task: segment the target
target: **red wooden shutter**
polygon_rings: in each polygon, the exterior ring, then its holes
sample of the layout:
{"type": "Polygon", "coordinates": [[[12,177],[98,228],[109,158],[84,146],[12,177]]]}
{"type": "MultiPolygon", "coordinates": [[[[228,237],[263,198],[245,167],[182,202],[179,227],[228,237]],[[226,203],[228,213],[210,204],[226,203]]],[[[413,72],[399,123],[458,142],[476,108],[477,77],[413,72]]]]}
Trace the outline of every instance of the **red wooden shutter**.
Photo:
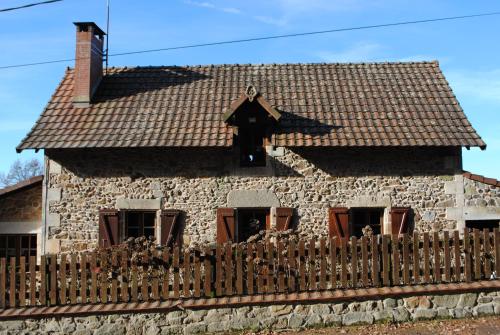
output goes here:
{"type": "Polygon", "coordinates": [[[276,230],[279,231],[283,231],[287,230],[291,228],[293,213],[293,208],[289,208],[280,207],[276,208],[276,230]]]}
{"type": "Polygon", "coordinates": [[[235,236],[236,229],[235,224],[235,210],[232,208],[218,208],[217,211],[217,243],[224,243],[228,241],[236,241],[235,236]]]}
{"type": "Polygon", "coordinates": [[[342,207],[329,208],[329,234],[330,238],[337,237],[343,239],[349,239],[349,212],[348,208],[342,207]]]}
{"type": "Polygon", "coordinates": [[[119,211],[111,209],[101,209],[99,212],[99,247],[106,248],[115,245],[119,244],[120,220],[119,211]]]}
{"type": "Polygon", "coordinates": [[[409,232],[409,222],[411,207],[392,207],[390,212],[391,216],[391,234],[404,234],[409,232]]]}
{"type": "Polygon", "coordinates": [[[181,244],[180,223],[180,210],[163,210],[161,211],[160,244],[163,245],[171,245],[174,243],[181,244]]]}

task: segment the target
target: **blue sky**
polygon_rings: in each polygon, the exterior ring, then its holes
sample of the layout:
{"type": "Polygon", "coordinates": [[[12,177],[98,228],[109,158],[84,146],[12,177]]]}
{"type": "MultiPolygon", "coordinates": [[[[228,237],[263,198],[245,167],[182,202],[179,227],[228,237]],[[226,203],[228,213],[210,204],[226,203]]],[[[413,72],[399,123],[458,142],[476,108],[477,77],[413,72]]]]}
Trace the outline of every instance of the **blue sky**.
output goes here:
{"type": "MultiPolygon", "coordinates": [[[[220,46],[110,58],[110,65],[176,65],[222,63],[346,62],[432,60],[437,59],[468,117],[488,146],[486,152],[476,148],[464,151],[464,169],[500,179],[500,74],[498,33],[500,26],[500,16],[455,21],[337,33],[324,35],[220,46]]],[[[500,10],[499,1],[379,0],[255,0],[251,1],[195,0],[142,1],[111,0],[110,53],[270,35],[458,15],[500,10]]],[[[72,21],[94,21],[105,29],[105,0],[66,0],[62,2],[15,11],[0,13],[0,44],[3,50],[0,54],[0,66],[74,57],[75,30],[72,21]]],[[[0,170],[5,172],[16,158],[27,159],[33,156],[42,157],[42,153],[35,154],[32,150],[16,154],[15,147],[29,130],[49,99],[69,63],[0,70],[0,170]]],[[[33,1],[25,0],[1,0],[0,8],[22,5],[33,1]]]]}

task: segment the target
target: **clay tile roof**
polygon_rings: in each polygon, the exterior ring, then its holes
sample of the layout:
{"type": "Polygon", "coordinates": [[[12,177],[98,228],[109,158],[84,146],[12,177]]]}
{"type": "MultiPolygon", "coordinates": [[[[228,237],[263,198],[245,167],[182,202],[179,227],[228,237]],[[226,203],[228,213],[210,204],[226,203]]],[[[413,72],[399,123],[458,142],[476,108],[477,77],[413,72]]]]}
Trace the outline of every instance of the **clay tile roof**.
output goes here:
{"type": "Polygon", "coordinates": [[[2,196],[10,193],[16,191],[32,186],[33,186],[40,183],[41,184],[43,180],[43,175],[32,177],[30,178],[22,181],[11,186],[6,187],[2,189],[0,189],[0,196],[2,196]]]}
{"type": "Polygon", "coordinates": [[[463,174],[464,177],[471,180],[479,182],[485,184],[493,186],[500,187],[500,180],[499,180],[492,178],[488,178],[481,175],[473,174],[467,171],[464,171],[463,174]]]}
{"type": "Polygon", "coordinates": [[[69,69],[36,124],[17,149],[124,147],[207,146],[228,147],[232,145],[232,129],[223,122],[223,115],[241,95],[249,84],[254,85],[265,99],[281,116],[272,139],[276,146],[477,146],[483,149],[486,145],[470,124],[436,62],[413,62],[409,63],[241,65],[211,65],[207,66],[111,68],[103,79],[89,108],[75,109],[72,104],[73,70],[69,69]]]}

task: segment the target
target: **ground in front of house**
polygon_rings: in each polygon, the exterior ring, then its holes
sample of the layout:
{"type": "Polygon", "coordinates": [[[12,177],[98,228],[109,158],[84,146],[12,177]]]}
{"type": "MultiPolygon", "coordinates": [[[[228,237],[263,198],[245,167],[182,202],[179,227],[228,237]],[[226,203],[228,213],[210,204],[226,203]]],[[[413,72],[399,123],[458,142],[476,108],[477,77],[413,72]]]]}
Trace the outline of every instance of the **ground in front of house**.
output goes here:
{"type": "MultiPolygon", "coordinates": [[[[469,335],[496,335],[500,334],[500,316],[493,316],[491,317],[485,317],[470,319],[461,319],[439,320],[411,322],[395,324],[377,324],[365,326],[336,327],[286,332],[281,332],[280,335],[286,335],[299,334],[303,335],[338,334],[361,335],[361,334],[380,335],[396,334],[397,335],[432,335],[436,334],[445,335],[456,335],[460,334],[469,335]]],[[[265,332],[260,334],[269,334],[265,332]]]]}

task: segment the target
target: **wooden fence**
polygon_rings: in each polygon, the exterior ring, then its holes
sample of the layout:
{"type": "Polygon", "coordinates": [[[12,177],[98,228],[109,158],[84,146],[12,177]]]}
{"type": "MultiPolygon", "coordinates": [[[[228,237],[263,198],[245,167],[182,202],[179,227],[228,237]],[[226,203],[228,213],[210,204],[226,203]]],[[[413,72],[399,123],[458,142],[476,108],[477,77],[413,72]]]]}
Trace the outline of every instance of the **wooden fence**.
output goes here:
{"type": "Polygon", "coordinates": [[[265,241],[243,244],[227,244],[201,250],[183,249],[179,247],[158,249],[153,252],[131,256],[127,250],[110,250],[95,252],[41,256],[39,265],[35,257],[0,259],[0,308],[129,302],[142,302],[184,298],[191,299],[203,297],[244,296],[262,294],[395,286],[406,286],[437,283],[466,282],[495,278],[500,272],[500,233],[497,228],[493,231],[466,230],[461,237],[458,231],[407,235],[380,235],[372,237],[352,238],[348,241],[321,238],[307,240],[265,241]]]}

